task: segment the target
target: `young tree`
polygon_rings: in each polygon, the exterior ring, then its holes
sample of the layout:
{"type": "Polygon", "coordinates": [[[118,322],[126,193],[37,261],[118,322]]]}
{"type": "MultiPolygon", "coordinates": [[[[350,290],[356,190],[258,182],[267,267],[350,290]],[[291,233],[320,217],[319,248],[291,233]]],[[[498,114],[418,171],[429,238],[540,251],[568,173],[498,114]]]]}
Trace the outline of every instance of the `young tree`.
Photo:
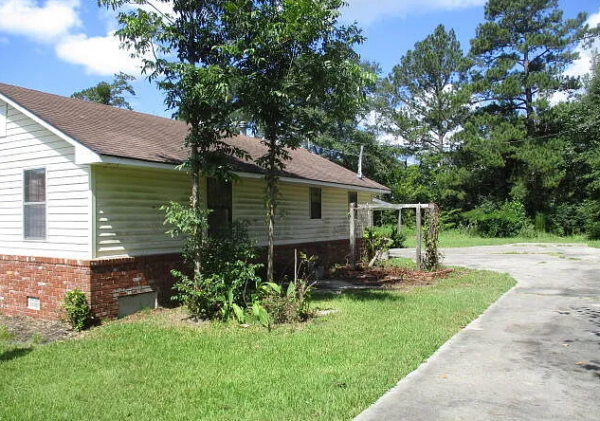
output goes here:
{"type": "Polygon", "coordinates": [[[96,86],[74,93],[71,97],[124,109],[132,110],[132,108],[124,96],[125,92],[135,97],[135,91],[130,82],[136,79],[132,76],[121,72],[114,75],[113,83],[103,82],[99,82],[96,86]]]}
{"type": "Polygon", "coordinates": [[[236,83],[236,74],[231,55],[220,47],[228,42],[225,24],[226,5],[231,2],[223,0],[133,0],[98,0],[101,5],[120,11],[117,17],[121,27],[117,32],[124,44],[134,55],[143,59],[143,72],[147,74],[150,81],[157,81],[158,87],[165,92],[165,103],[175,116],[189,125],[189,133],[185,140],[185,146],[190,149],[186,165],[190,170],[192,181],[191,205],[192,215],[188,220],[193,226],[191,243],[195,275],[200,277],[202,270],[201,244],[206,224],[206,215],[201,208],[200,180],[202,175],[228,178],[232,156],[244,157],[244,152],[227,144],[224,139],[237,131],[237,125],[231,117],[236,107],[233,89],[236,83]],[[172,5],[172,10],[166,13],[156,6],[161,3],[172,5]]]}
{"type": "Polygon", "coordinates": [[[278,180],[285,168],[289,155],[288,148],[295,149],[308,139],[314,139],[319,132],[325,129],[330,119],[343,119],[354,115],[357,107],[363,99],[363,86],[374,76],[362,70],[357,55],[351,47],[363,40],[359,30],[353,25],[346,27],[338,25],[339,8],[345,3],[341,0],[239,0],[230,2],[228,6],[231,15],[229,23],[234,32],[231,38],[239,40],[231,44],[230,49],[236,56],[236,66],[242,76],[236,90],[236,95],[245,114],[250,117],[250,127],[260,128],[268,152],[256,162],[266,170],[267,194],[266,203],[268,227],[268,254],[267,277],[270,282],[273,278],[275,223],[278,198],[278,180]]]}
{"type": "Polygon", "coordinates": [[[439,25],[432,34],[415,44],[414,50],[409,50],[398,65],[394,67],[387,80],[391,121],[397,132],[411,144],[426,149],[432,149],[437,152],[443,151],[449,136],[462,125],[468,112],[466,105],[469,100],[469,93],[465,88],[465,84],[468,67],[468,61],[464,56],[454,30],[447,31],[443,25],[439,25]]]}

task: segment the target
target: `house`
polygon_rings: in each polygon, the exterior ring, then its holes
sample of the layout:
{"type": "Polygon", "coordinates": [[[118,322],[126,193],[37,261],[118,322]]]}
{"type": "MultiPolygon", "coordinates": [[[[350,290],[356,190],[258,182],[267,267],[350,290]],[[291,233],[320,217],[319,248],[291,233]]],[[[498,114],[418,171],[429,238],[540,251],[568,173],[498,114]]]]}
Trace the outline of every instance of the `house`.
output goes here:
{"type": "MultiPolygon", "coordinates": [[[[139,307],[168,301],[173,280],[169,273],[172,268],[181,268],[180,241],[167,237],[160,205],[170,200],[187,201],[190,189],[189,175],[175,168],[187,157],[181,143],[187,133],[186,123],[4,84],[0,84],[0,312],[12,315],[20,314],[50,319],[59,317],[65,292],[77,288],[85,292],[96,315],[100,317],[113,317],[139,307]]],[[[294,248],[318,255],[327,263],[344,261],[348,255],[348,202],[371,202],[374,195],[387,192],[387,188],[302,149],[290,151],[292,159],[281,179],[281,206],[276,228],[276,256],[279,269],[291,263],[294,248]]],[[[250,161],[235,160],[233,164],[239,179],[232,184],[203,179],[203,204],[214,211],[217,218],[248,220],[250,235],[261,245],[266,245],[264,209],[265,186],[260,169],[250,161]]],[[[238,136],[227,140],[255,157],[263,155],[266,148],[255,138],[238,136]]]]}

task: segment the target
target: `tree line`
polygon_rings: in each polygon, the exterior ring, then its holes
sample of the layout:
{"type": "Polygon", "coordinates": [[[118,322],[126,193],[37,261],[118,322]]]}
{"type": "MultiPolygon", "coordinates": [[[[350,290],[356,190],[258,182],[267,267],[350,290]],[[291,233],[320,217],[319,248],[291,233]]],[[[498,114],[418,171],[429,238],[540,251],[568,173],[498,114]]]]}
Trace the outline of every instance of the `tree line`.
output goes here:
{"type": "Polygon", "coordinates": [[[582,78],[571,76],[564,72],[579,56],[579,49],[589,47],[598,35],[600,29],[588,27],[585,12],[566,20],[556,0],[489,0],[485,7],[484,21],[478,26],[468,52],[464,53],[454,31],[441,25],[404,55],[388,76],[382,76],[377,64],[363,63],[364,68],[379,73],[378,81],[371,85],[368,99],[357,119],[332,125],[329,131],[319,137],[315,151],[355,170],[359,145],[366,147],[365,174],[393,188],[392,201],[402,203],[439,202],[447,225],[474,227],[480,234],[492,236],[515,235],[534,228],[563,235],[585,233],[594,238],[600,237],[600,200],[598,111],[600,72],[596,59],[590,76],[582,78]],[[402,141],[396,147],[380,143],[382,134],[402,141]]]}
{"type": "MultiPolygon", "coordinates": [[[[191,207],[199,211],[200,176],[232,177],[228,165],[231,155],[247,159],[246,152],[230,147],[223,139],[239,131],[240,120],[260,134],[268,152],[256,162],[266,170],[266,204],[269,233],[269,280],[272,276],[279,175],[288,160],[286,149],[304,146],[352,170],[357,170],[359,149],[365,147],[364,174],[392,188],[393,202],[439,202],[447,224],[477,226],[486,235],[511,235],[532,227],[561,234],[583,233],[600,237],[600,189],[597,123],[598,69],[596,63],[589,78],[569,77],[564,70],[578,58],[578,49],[591,45],[600,31],[587,25],[585,12],[566,20],[556,0],[489,0],[468,52],[464,53],[454,30],[441,26],[406,53],[388,76],[383,76],[379,64],[361,61],[354,48],[365,40],[358,26],[338,23],[343,0],[185,0],[175,0],[168,14],[155,4],[168,1],[100,0],[100,5],[119,10],[120,36],[125,46],[144,61],[144,72],[165,94],[165,105],[191,126],[185,145],[191,151],[187,165],[193,177],[191,207]],[[383,136],[402,140],[401,144],[381,142],[383,136]],[[488,219],[500,218],[502,227],[492,225],[488,219]]],[[[96,86],[100,99],[92,87],[76,96],[128,108],[121,94],[132,91],[125,75],[116,75],[115,83],[96,86]],[[111,99],[111,85],[117,94],[111,99]]]]}

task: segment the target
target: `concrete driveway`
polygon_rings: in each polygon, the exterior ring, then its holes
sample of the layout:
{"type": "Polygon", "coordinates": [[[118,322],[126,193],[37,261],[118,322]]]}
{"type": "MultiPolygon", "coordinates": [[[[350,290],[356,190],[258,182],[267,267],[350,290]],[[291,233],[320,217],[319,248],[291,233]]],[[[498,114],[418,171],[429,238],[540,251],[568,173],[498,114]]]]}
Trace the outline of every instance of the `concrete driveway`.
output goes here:
{"type": "MultiPolygon", "coordinates": [[[[518,285],[506,294],[481,316],[456,335],[415,371],[409,375],[371,407],[358,416],[355,420],[429,420],[520,420],[600,420],[600,250],[578,245],[521,245],[514,245],[443,250],[444,264],[506,272],[518,280],[518,285]]],[[[394,250],[392,255],[411,257],[415,250],[394,250]]]]}

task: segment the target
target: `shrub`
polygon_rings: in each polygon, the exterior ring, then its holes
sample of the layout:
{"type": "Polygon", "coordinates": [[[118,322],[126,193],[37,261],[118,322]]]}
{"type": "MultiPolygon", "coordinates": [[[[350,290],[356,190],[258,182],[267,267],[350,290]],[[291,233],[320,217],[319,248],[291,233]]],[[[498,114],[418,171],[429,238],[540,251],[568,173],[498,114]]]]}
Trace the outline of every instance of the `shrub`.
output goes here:
{"type": "Polygon", "coordinates": [[[252,296],[252,304],[245,309],[235,304],[233,305],[235,317],[240,323],[252,322],[260,324],[270,329],[275,324],[299,322],[307,320],[311,316],[310,301],[312,294],[312,286],[309,282],[317,256],[308,256],[301,252],[299,271],[300,278],[287,284],[287,287],[274,283],[258,283],[257,287],[252,296]]]}
{"type": "Polygon", "coordinates": [[[184,273],[177,271],[172,272],[177,279],[174,288],[178,293],[172,298],[187,305],[189,312],[193,317],[201,319],[212,319],[217,318],[225,320],[233,316],[233,304],[245,307],[248,301],[246,294],[260,284],[260,278],[255,272],[263,265],[252,263],[258,257],[254,247],[248,236],[246,224],[237,220],[231,226],[210,237],[206,236],[202,242],[200,251],[203,257],[202,272],[191,277],[184,273]]]}
{"type": "Polygon", "coordinates": [[[66,313],[67,320],[76,331],[81,331],[90,327],[93,321],[93,315],[87,301],[85,294],[82,291],[75,289],[67,292],[63,303],[63,307],[66,313]]]}
{"type": "Polygon", "coordinates": [[[600,222],[594,222],[588,224],[586,233],[588,238],[592,240],[600,240],[600,222]]]}
{"type": "Polygon", "coordinates": [[[581,204],[559,204],[553,209],[553,213],[549,216],[550,230],[557,235],[568,235],[579,234],[584,230],[585,222],[585,217],[582,213],[581,204]]]}
{"type": "Polygon", "coordinates": [[[276,324],[297,322],[306,320],[310,315],[309,302],[312,292],[312,287],[305,280],[299,280],[295,282],[290,282],[285,289],[280,285],[270,283],[266,283],[260,286],[256,302],[261,304],[269,315],[272,323],[276,324]]]}
{"type": "Polygon", "coordinates": [[[485,202],[479,208],[463,213],[463,217],[468,221],[470,225],[477,234],[486,237],[491,237],[495,238],[502,237],[512,237],[520,235],[527,235],[533,231],[531,223],[527,217],[522,203],[515,201],[508,201],[500,205],[490,202],[485,202]]]}
{"type": "Polygon", "coordinates": [[[397,227],[390,225],[380,227],[369,227],[364,230],[363,235],[363,242],[362,259],[365,266],[370,264],[374,259],[376,260],[382,256],[387,251],[391,248],[403,248],[406,238],[404,234],[398,231],[397,227]]]}
{"type": "Polygon", "coordinates": [[[579,213],[583,219],[586,233],[588,238],[594,240],[600,239],[600,202],[593,200],[587,200],[582,203],[579,208],[579,213]]]}

